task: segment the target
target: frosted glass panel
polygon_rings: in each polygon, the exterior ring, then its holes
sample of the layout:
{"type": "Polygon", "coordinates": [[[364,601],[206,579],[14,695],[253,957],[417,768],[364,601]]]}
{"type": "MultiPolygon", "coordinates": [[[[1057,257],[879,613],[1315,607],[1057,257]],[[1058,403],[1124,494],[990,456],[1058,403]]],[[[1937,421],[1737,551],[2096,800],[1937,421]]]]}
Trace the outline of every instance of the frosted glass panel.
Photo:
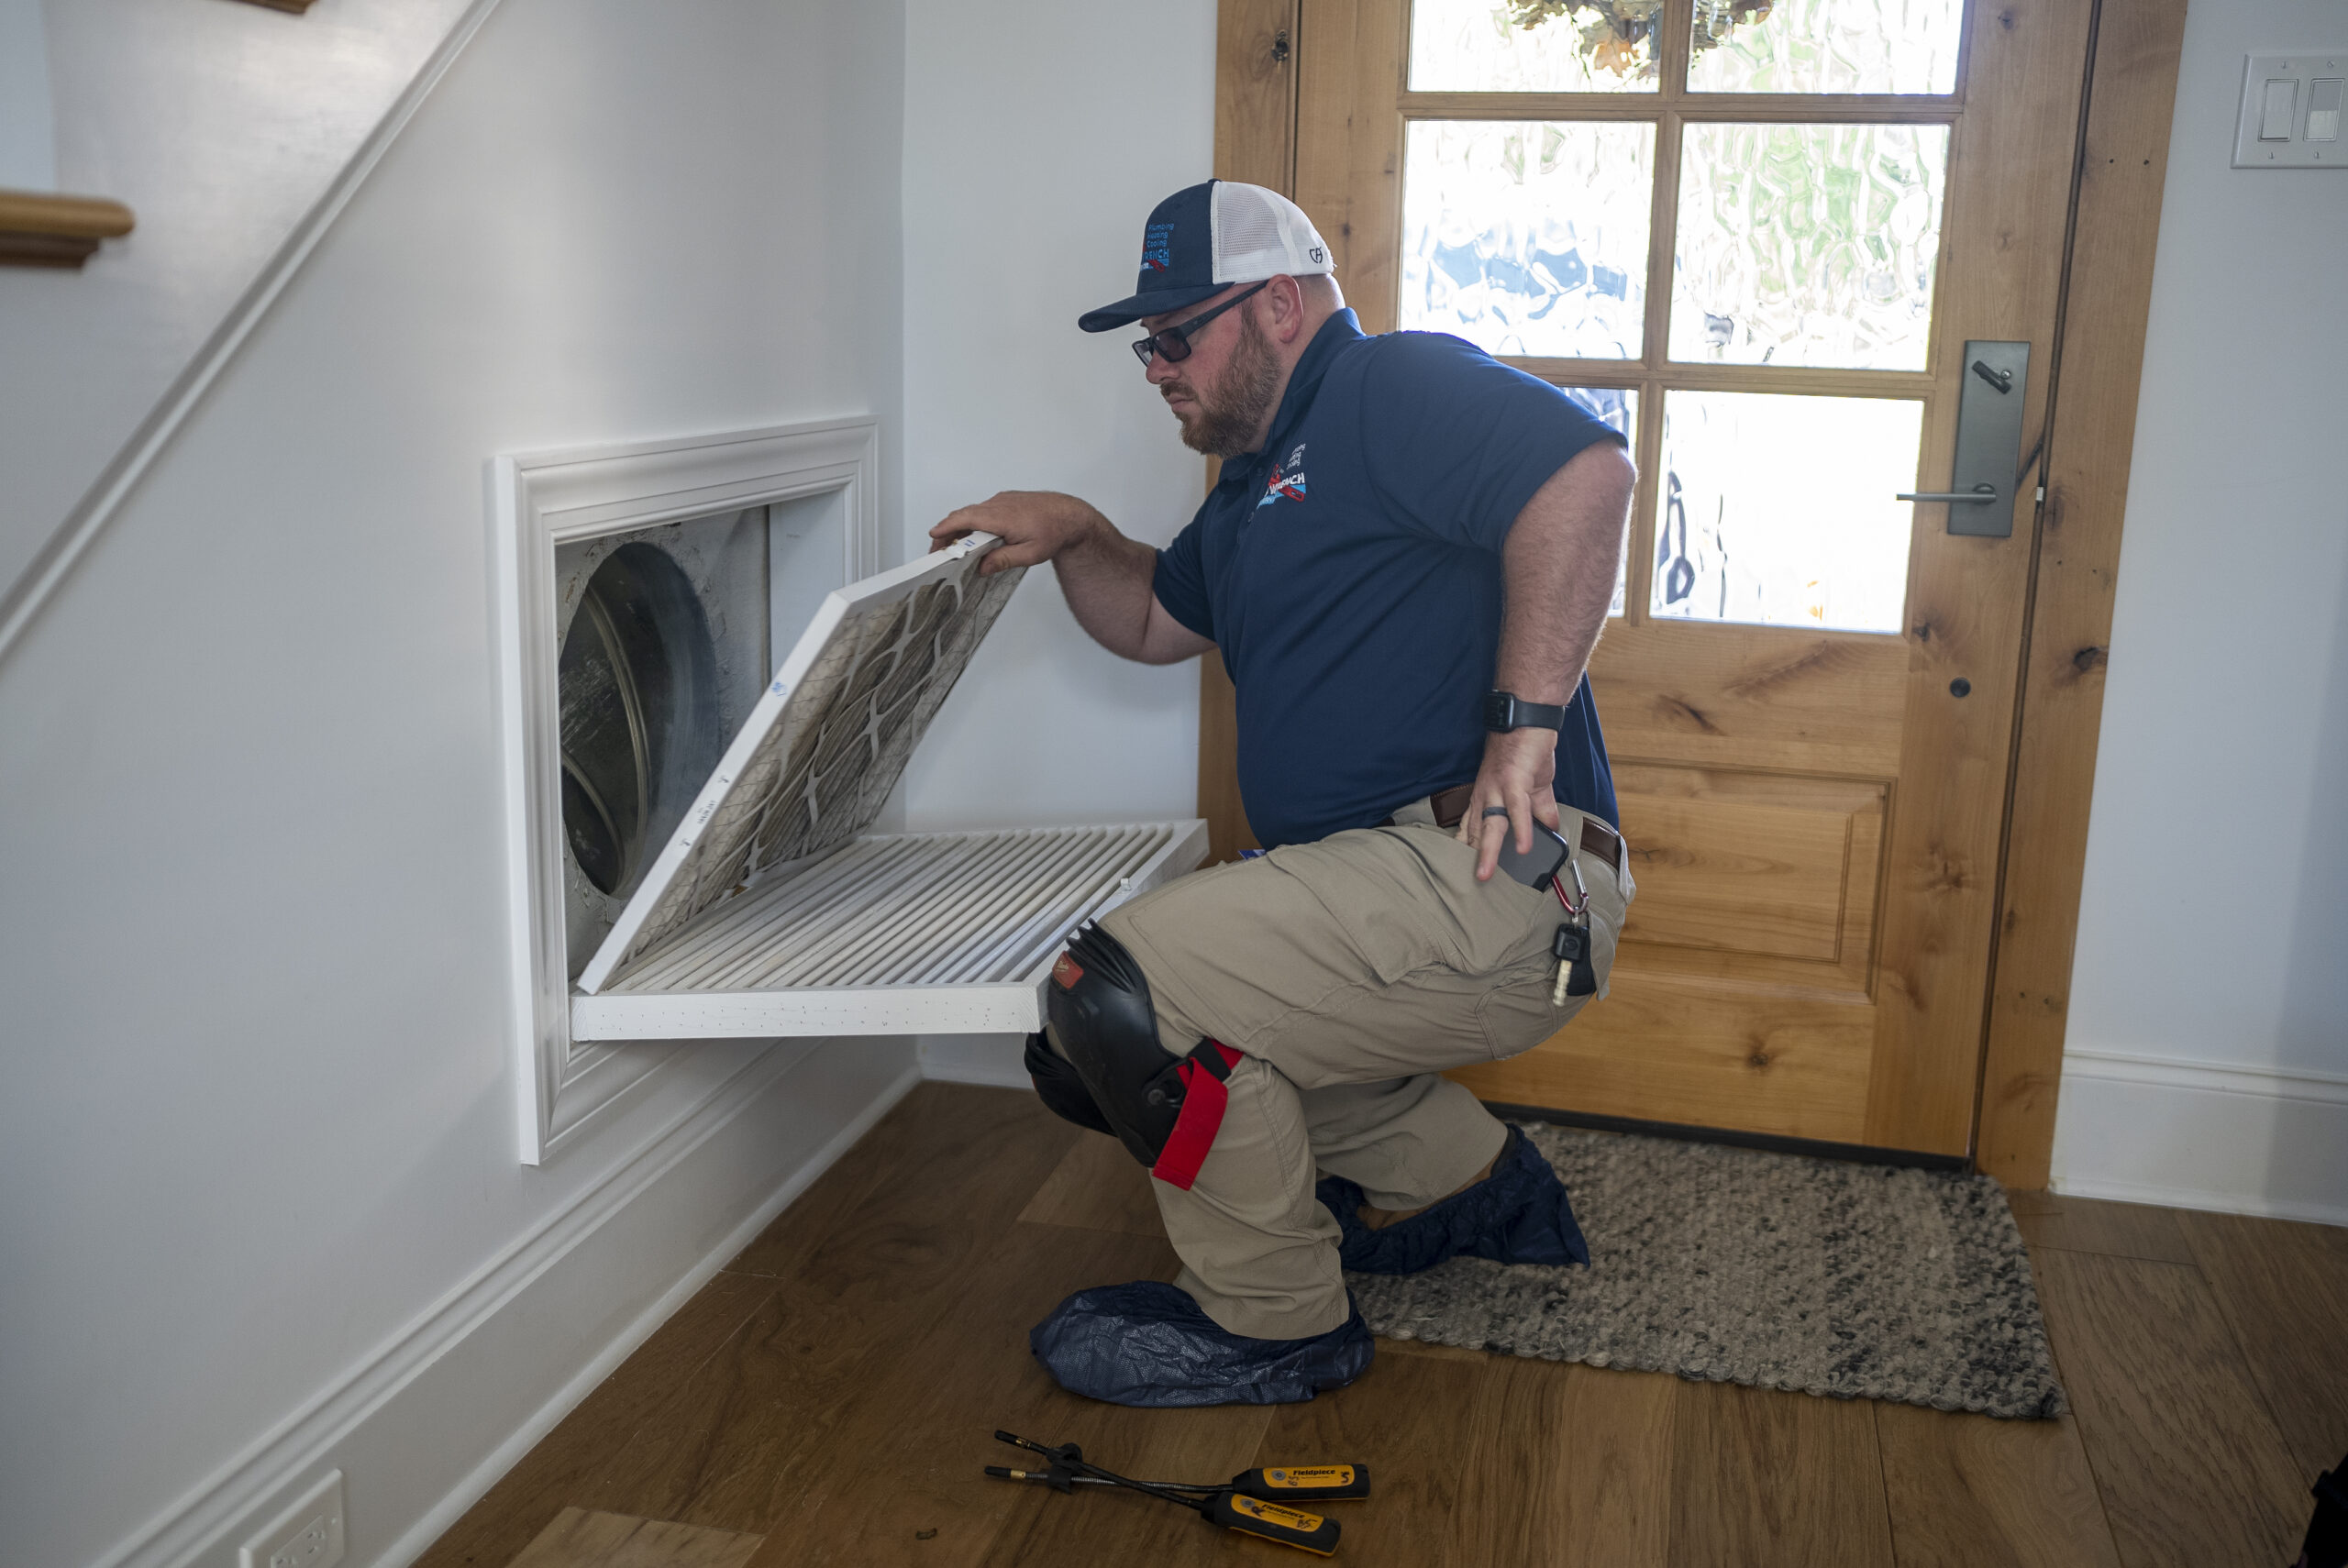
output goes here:
{"type": "Polygon", "coordinates": [[[1456,334],[1497,355],[1625,359],[1641,355],[1655,131],[1652,124],[1417,121],[1408,127],[1403,198],[1400,326],[1456,334]]]}
{"type": "Polygon", "coordinates": [[[1587,1],[1572,7],[1556,0],[1415,0],[1412,11],[1409,86],[1415,91],[1653,92],[1656,85],[1655,38],[1661,0],[1617,0],[1603,7],[1587,1]]]}
{"type": "Polygon", "coordinates": [[[1964,0],[1695,0],[1689,88],[1700,92],[1835,94],[1952,94],[1965,10],[1964,0]]]}
{"type": "MultiPolygon", "coordinates": [[[[1578,387],[1565,387],[1558,389],[1585,410],[1622,436],[1632,449],[1635,451],[1638,392],[1634,390],[1578,387]]],[[[1619,557],[1616,583],[1609,617],[1624,615],[1627,598],[1627,550],[1619,557]]],[[[1629,519],[1625,519],[1626,538],[1629,519]]]]}
{"type": "Polygon", "coordinates": [[[1669,355],[1675,360],[1921,370],[1926,363],[1948,144],[1946,126],[1690,124],[1684,138],[1669,355]]]}
{"type": "Polygon", "coordinates": [[[1911,522],[1910,505],[1891,499],[1897,491],[1915,489],[1923,404],[1910,401],[1673,391],[1665,394],[1662,507],[1657,522],[1651,612],[1656,617],[1892,633],[1900,630],[1911,522]]]}

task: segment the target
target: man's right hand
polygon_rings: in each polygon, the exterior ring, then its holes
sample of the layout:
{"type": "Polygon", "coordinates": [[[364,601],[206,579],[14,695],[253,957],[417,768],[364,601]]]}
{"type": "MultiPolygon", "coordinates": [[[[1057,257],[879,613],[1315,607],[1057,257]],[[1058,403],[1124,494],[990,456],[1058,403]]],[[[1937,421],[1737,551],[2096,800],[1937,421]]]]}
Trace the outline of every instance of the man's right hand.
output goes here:
{"type": "Polygon", "coordinates": [[[1118,656],[1147,663],[1170,663],[1197,655],[1214,645],[1175,621],[1156,601],[1152,588],[1157,551],[1124,536],[1099,510],[1077,497],[1050,491],[1003,491],[984,502],[956,510],[930,530],[934,550],[972,532],[986,531],[1004,540],[980,562],[981,575],[1051,561],[1068,602],[1078,621],[1094,639],[1118,656]]]}
{"type": "Polygon", "coordinates": [[[970,533],[984,532],[999,536],[1004,542],[980,563],[980,575],[1047,562],[1073,548],[1116,534],[1105,516],[1085,501],[1061,492],[1005,491],[981,502],[958,509],[929,530],[935,551],[970,533]]]}

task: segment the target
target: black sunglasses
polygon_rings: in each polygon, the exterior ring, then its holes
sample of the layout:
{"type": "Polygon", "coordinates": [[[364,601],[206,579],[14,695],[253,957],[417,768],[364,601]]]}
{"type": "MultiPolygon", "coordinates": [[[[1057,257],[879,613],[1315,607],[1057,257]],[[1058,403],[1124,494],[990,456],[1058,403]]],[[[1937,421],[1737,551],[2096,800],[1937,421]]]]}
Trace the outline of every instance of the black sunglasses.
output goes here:
{"type": "Polygon", "coordinates": [[[1257,283],[1199,315],[1134,342],[1130,346],[1142,363],[1147,367],[1154,356],[1162,357],[1168,362],[1180,362],[1190,357],[1191,351],[1188,338],[1218,316],[1267,287],[1270,279],[1257,283]]]}

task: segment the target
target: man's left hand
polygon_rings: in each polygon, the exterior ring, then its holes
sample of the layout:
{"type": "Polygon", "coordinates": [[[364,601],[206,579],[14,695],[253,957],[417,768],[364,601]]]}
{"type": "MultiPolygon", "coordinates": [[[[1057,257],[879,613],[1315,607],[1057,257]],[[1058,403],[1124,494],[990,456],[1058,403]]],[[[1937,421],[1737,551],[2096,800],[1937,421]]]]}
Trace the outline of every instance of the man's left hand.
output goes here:
{"type": "Polygon", "coordinates": [[[1535,821],[1554,830],[1561,820],[1553,788],[1558,732],[1544,727],[1525,727],[1512,731],[1488,733],[1484,757],[1469,805],[1457,828],[1457,838],[1479,848],[1476,878],[1488,881],[1494,873],[1504,839],[1512,836],[1519,855],[1531,853],[1535,821]],[[1506,816],[1484,814],[1491,807],[1506,808],[1506,816]]]}

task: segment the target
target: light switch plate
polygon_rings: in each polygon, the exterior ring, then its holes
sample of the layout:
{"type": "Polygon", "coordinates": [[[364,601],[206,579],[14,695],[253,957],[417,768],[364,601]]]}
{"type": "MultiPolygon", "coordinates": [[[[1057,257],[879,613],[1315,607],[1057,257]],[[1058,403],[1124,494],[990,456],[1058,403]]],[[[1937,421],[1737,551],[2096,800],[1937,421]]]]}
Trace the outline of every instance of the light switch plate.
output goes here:
{"type": "Polygon", "coordinates": [[[2343,138],[2339,107],[2343,79],[2348,79],[2348,50],[2252,55],[2247,58],[2232,165],[2236,168],[2348,168],[2348,138],[2343,138]]]}

